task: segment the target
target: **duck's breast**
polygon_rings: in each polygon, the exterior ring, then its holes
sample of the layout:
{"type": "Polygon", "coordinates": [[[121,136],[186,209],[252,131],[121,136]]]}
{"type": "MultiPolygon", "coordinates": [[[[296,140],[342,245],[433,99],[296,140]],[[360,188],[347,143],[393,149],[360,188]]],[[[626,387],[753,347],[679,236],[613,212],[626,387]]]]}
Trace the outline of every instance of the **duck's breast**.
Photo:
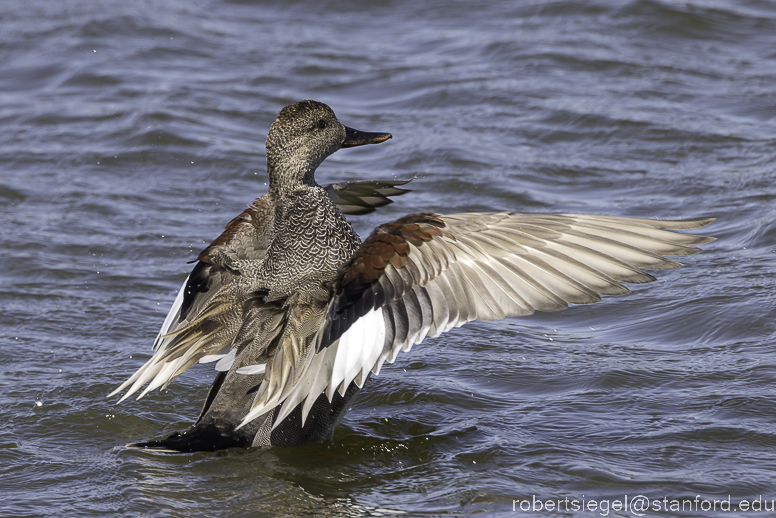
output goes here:
{"type": "Polygon", "coordinates": [[[317,289],[324,283],[334,279],[337,271],[357,250],[361,242],[355,231],[323,189],[317,187],[305,190],[277,202],[275,212],[273,239],[267,251],[262,273],[272,297],[287,296],[309,289],[317,289]]]}

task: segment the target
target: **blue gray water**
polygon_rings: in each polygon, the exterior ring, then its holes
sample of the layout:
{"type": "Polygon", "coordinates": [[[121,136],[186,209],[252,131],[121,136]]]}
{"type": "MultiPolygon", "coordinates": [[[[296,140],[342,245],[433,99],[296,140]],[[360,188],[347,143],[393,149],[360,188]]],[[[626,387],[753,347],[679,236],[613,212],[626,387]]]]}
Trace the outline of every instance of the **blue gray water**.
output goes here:
{"type": "MultiPolygon", "coordinates": [[[[0,9],[0,301],[0,517],[192,516],[466,516],[471,515],[604,516],[603,510],[512,512],[515,500],[580,499],[598,503],[634,497],[772,502],[776,497],[776,354],[774,313],[776,233],[776,3],[763,0],[625,0],[488,2],[388,0],[368,3],[351,0],[252,2],[237,0],[82,1],[4,0],[0,9]],[[718,217],[704,232],[720,238],[652,284],[632,286],[632,294],[557,313],[467,326],[415,347],[371,380],[328,445],[159,456],[122,448],[125,443],[183,431],[195,420],[214,373],[209,366],[194,367],[165,391],[117,405],[104,397],[149,357],[152,341],[196,253],[266,187],[264,138],[280,107],[307,97],[329,103],[343,122],[359,129],[394,133],[390,143],[336,153],[318,171],[319,182],[413,177],[413,192],[355,223],[362,234],[379,223],[422,209],[444,212],[509,210],[665,218],[718,217]]],[[[685,509],[677,512],[650,509],[645,516],[731,516],[685,509]]],[[[611,509],[608,516],[635,516],[611,509]]]]}

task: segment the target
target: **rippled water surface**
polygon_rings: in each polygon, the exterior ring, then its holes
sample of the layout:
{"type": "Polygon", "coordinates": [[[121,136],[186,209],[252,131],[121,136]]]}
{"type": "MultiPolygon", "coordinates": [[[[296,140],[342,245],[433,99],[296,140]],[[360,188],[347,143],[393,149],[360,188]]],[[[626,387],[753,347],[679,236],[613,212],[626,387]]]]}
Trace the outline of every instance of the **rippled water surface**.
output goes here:
{"type": "MultiPolygon", "coordinates": [[[[756,0],[454,2],[380,1],[100,1],[5,0],[0,9],[0,306],[3,345],[0,351],[0,516],[365,516],[512,515],[514,500],[580,498],[604,501],[642,494],[650,498],[776,499],[776,364],[773,320],[776,228],[776,3],[756,0]],[[474,323],[416,347],[370,381],[329,444],[182,455],[154,455],[122,448],[128,441],[160,437],[192,425],[214,374],[209,366],[194,367],[163,392],[117,405],[104,397],[149,357],[152,341],[195,255],[249,202],[266,190],[264,138],[280,107],[308,97],[328,103],[348,126],[394,133],[389,143],[335,153],[317,172],[321,183],[368,178],[414,178],[413,192],[355,223],[362,234],[377,224],[423,208],[440,212],[508,210],[585,213],[658,218],[718,217],[704,232],[719,238],[677,270],[658,272],[659,280],[598,304],[497,323],[474,323]]],[[[650,510],[646,516],[711,516],[685,511],[650,510]]],[[[602,511],[522,513],[517,514],[602,516],[602,511]]]]}

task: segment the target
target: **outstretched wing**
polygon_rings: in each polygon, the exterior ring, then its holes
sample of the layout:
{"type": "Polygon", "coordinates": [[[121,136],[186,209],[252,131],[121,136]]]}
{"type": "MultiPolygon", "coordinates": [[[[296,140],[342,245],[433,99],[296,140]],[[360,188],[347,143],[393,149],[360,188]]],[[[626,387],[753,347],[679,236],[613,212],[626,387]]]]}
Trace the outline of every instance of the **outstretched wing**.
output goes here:
{"type": "Polygon", "coordinates": [[[119,401],[124,400],[150,381],[149,385],[139,394],[138,399],[151,390],[166,385],[195,363],[219,360],[216,370],[228,370],[234,357],[235,350],[225,355],[217,355],[220,351],[232,345],[242,325],[244,302],[250,298],[242,278],[240,268],[255,267],[262,262],[269,243],[269,234],[272,223],[272,210],[267,196],[258,199],[227,225],[225,231],[198,256],[199,260],[184,283],[155,340],[153,356],[126,381],[108,396],[112,396],[123,390],[128,389],[119,401]]]}
{"type": "Polygon", "coordinates": [[[330,199],[337,205],[343,214],[350,215],[362,215],[370,213],[381,207],[394,202],[388,197],[401,195],[411,191],[398,187],[407,184],[410,180],[400,180],[398,181],[353,181],[323,186],[330,199]]]}
{"type": "MultiPolygon", "coordinates": [[[[710,242],[715,238],[668,231],[699,228],[711,222],[712,218],[681,221],[662,221],[586,215],[504,213],[441,215],[421,212],[378,227],[340,272],[325,322],[318,335],[317,352],[312,356],[302,377],[288,393],[276,423],[303,401],[303,420],[320,393],[326,393],[330,401],[336,389],[343,394],[352,381],[362,387],[370,371],[377,374],[385,361],[392,363],[400,350],[409,351],[411,346],[475,319],[492,320],[566,308],[569,303],[584,304],[601,300],[601,295],[625,294],[629,291],[621,282],[642,283],[656,280],[641,269],[671,269],[682,265],[663,256],[683,256],[699,252],[695,245],[710,242]]],[[[270,410],[255,403],[243,424],[270,410]]]]}

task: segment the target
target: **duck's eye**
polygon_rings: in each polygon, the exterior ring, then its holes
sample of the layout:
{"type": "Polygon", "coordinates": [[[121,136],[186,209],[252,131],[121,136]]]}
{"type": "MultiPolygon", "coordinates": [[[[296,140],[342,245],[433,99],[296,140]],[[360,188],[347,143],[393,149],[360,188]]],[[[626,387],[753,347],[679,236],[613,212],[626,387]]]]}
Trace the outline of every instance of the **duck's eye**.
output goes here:
{"type": "Polygon", "coordinates": [[[328,125],[326,121],[322,119],[320,120],[318,120],[316,124],[316,127],[320,129],[326,128],[328,125]]]}

